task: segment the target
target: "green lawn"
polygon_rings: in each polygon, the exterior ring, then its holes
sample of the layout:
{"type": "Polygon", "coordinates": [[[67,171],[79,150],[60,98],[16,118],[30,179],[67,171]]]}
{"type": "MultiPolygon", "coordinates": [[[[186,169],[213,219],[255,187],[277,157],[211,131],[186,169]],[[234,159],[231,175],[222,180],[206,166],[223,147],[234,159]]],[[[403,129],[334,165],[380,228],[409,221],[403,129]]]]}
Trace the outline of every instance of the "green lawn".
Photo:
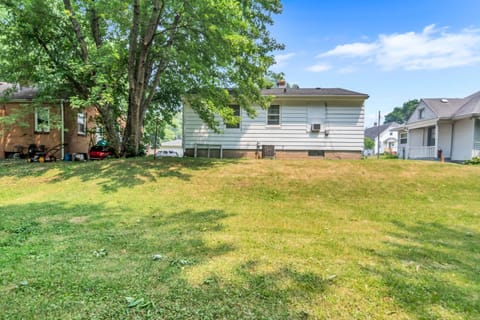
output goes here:
{"type": "Polygon", "coordinates": [[[480,319],[480,167],[396,160],[335,161],[224,161],[189,159],[129,160],[30,164],[7,162],[0,164],[0,319],[480,319]]]}

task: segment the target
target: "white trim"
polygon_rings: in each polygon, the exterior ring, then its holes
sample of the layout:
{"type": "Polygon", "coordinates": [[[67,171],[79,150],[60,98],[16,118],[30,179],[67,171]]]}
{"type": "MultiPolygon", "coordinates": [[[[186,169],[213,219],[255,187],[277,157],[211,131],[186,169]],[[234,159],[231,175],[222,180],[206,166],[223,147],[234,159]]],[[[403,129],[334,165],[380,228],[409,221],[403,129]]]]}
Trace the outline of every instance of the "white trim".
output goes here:
{"type": "Polygon", "coordinates": [[[412,123],[413,124],[407,124],[406,127],[408,130],[421,128],[426,127],[434,126],[437,124],[437,120],[439,119],[432,119],[430,120],[424,121],[412,123]]]}

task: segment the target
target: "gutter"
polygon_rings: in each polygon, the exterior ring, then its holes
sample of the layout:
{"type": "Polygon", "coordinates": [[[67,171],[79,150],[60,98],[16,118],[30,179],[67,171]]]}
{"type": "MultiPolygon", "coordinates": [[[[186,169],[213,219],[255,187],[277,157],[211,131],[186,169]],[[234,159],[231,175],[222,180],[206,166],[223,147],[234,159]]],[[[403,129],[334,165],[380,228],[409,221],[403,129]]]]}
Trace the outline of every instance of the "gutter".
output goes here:
{"type": "Polygon", "coordinates": [[[63,161],[65,155],[65,151],[64,144],[65,146],[64,140],[65,142],[65,137],[64,133],[65,131],[64,106],[64,100],[62,99],[60,100],[61,116],[61,156],[63,161]]]}

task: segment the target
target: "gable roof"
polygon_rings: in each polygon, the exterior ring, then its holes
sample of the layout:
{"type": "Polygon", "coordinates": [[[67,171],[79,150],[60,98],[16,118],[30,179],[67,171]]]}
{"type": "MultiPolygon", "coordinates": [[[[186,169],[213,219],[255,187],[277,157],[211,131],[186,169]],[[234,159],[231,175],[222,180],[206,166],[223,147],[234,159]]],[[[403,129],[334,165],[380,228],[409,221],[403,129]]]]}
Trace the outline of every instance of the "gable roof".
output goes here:
{"type": "Polygon", "coordinates": [[[466,117],[471,116],[476,116],[480,115],[480,91],[464,99],[469,99],[455,114],[456,118],[466,117]]]}
{"type": "Polygon", "coordinates": [[[286,96],[311,96],[338,97],[354,97],[366,99],[370,96],[366,94],[340,88],[273,88],[271,89],[263,89],[262,92],[263,95],[286,96]]]}
{"type": "Polygon", "coordinates": [[[7,98],[10,100],[29,100],[33,99],[36,95],[38,91],[36,88],[28,87],[22,87],[16,86],[13,84],[4,82],[0,82],[0,98],[7,98]]]}
{"type": "Polygon", "coordinates": [[[480,115],[480,91],[475,93],[464,98],[439,98],[421,99],[434,113],[438,118],[445,119],[454,119],[472,116],[476,116],[480,115]]]}
{"type": "Polygon", "coordinates": [[[376,139],[378,135],[378,134],[380,130],[380,134],[392,127],[396,127],[400,125],[399,124],[395,122],[391,122],[391,123],[384,124],[379,126],[375,126],[365,129],[364,135],[372,139],[376,139]]]}

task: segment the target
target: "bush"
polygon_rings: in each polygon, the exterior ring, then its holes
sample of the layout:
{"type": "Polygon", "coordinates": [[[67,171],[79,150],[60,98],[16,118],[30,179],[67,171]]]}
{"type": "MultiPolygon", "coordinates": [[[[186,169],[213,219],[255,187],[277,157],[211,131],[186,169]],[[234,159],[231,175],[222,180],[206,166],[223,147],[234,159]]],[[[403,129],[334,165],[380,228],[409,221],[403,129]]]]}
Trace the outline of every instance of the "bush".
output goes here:
{"type": "Polygon", "coordinates": [[[480,165],[480,157],[474,157],[470,160],[466,160],[464,163],[464,164],[469,165],[480,165]]]}

